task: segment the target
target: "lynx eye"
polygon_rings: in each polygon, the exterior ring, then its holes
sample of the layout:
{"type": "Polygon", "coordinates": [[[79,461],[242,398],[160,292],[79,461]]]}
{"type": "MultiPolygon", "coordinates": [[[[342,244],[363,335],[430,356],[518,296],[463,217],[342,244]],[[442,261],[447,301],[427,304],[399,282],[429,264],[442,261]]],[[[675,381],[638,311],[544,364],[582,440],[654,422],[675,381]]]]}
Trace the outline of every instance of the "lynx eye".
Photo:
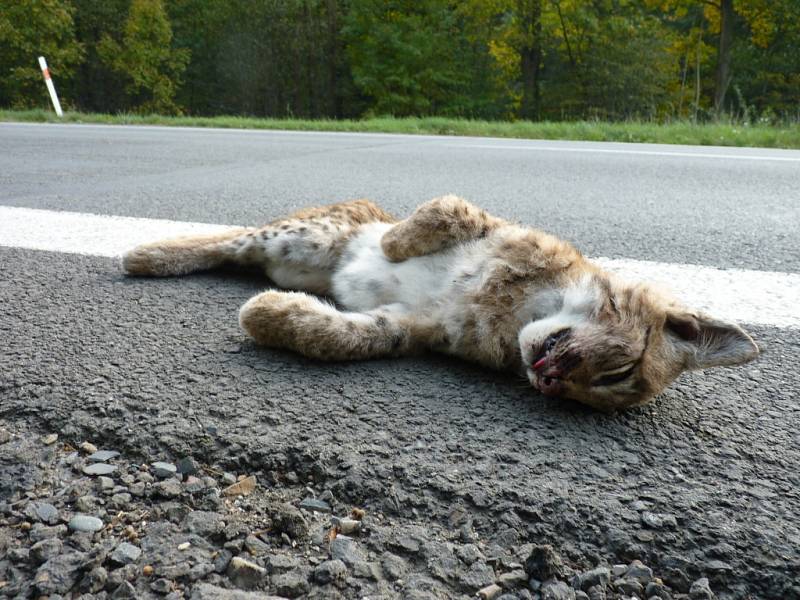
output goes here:
{"type": "Polygon", "coordinates": [[[592,385],[596,387],[609,386],[623,381],[632,375],[636,366],[635,362],[623,366],[617,369],[606,372],[592,382],[592,385]]]}

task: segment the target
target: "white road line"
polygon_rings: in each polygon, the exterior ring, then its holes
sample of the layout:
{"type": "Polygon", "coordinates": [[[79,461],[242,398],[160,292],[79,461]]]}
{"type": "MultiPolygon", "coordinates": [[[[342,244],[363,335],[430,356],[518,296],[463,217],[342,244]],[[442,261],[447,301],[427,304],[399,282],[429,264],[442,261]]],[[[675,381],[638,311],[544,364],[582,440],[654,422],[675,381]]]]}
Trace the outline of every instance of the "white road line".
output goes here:
{"type": "MultiPolygon", "coordinates": [[[[733,269],[727,270],[704,266],[619,259],[598,258],[596,262],[628,279],[651,281],[668,288],[690,306],[707,311],[719,318],[748,323],[800,329],[800,274],[733,269]]],[[[212,233],[227,230],[230,226],[152,219],[110,216],[0,206],[0,246],[107,257],[116,257],[138,244],[181,235],[212,233]]]]}
{"type": "Polygon", "coordinates": [[[800,274],[738,269],[722,269],[699,265],[667,263],[622,259],[594,258],[604,268],[630,280],[651,282],[669,290],[689,306],[706,311],[718,318],[757,324],[796,328],[800,328],[800,274]]]}
{"type": "Polygon", "coordinates": [[[164,238],[195,234],[208,234],[228,230],[229,226],[154,219],[123,217],[0,206],[0,245],[39,250],[107,257],[116,257],[136,245],[164,238]]]}
{"type": "Polygon", "coordinates": [[[462,149],[471,149],[469,148],[500,150],[521,150],[547,152],[590,153],[636,155],[670,157],[707,159],[744,160],[763,161],[800,162],[800,156],[753,155],[749,154],[721,153],[689,152],[645,150],[630,148],[592,148],[572,146],[567,147],[535,145],[465,144],[440,144],[443,146],[462,149]]]}

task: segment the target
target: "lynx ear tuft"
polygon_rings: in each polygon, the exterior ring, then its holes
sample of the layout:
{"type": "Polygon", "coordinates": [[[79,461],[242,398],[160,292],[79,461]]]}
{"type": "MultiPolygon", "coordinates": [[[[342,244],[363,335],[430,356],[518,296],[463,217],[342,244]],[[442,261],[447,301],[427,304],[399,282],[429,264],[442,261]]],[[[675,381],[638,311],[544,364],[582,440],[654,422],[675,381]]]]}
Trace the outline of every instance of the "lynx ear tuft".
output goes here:
{"type": "Polygon", "coordinates": [[[717,366],[733,366],[748,362],[756,358],[759,353],[758,347],[749,335],[736,324],[724,322],[701,314],[696,315],[686,312],[669,312],[664,327],[675,336],[688,351],[687,368],[699,369],[717,366]]]}

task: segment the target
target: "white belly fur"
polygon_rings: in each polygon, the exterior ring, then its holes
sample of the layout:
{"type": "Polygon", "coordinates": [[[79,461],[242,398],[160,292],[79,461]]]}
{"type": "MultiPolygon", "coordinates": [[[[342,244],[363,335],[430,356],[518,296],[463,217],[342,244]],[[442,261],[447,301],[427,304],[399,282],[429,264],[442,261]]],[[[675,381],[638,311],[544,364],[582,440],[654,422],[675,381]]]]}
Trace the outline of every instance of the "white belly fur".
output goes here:
{"type": "Polygon", "coordinates": [[[332,280],[332,289],[335,300],[345,308],[352,311],[367,311],[386,305],[403,305],[396,307],[412,312],[434,305],[444,297],[464,262],[463,247],[393,263],[386,258],[380,246],[381,236],[393,225],[382,223],[374,223],[363,226],[357,235],[350,240],[332,280]]]}

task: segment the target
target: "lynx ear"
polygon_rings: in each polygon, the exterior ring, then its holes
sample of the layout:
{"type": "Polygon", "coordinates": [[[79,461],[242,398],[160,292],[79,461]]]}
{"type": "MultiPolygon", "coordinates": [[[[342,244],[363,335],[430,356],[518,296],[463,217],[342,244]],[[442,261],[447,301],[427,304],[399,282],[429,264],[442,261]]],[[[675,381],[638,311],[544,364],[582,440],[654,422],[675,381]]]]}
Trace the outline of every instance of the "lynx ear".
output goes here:
{"type": "Polygon", "coordinates": [[[688,352],[686,368],[699,369],[717,366],[732,366],[749,362],[758,356],[759,350],[754,341],[737,325],[714,319],[706,315],[674,311],[667,313],[665,327],[668,332],[679,341],[681,347],[688,352]]]}

